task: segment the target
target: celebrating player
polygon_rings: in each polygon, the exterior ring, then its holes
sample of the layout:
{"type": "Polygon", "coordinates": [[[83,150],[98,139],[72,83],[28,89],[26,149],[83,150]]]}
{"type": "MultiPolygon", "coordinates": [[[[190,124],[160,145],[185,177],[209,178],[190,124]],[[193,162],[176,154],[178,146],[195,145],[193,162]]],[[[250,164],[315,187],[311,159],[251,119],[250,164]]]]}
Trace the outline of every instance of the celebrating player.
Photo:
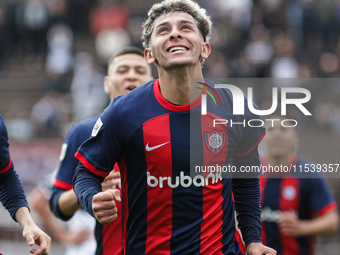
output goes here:
{"type": "MultiPolygon", "coordinates": [[[[90,137],[91,131],[99,116],[78,123],[74,126],[68,135],[62,147],[61,158],[62,158],[56,178],[50,203],[52,210],[56,216],[64,220],[69,220],[80,207],[78,203],[72,187],[72,178],[79,162],[74,156],[78,148],[84,141],[90,137]]],[[[105,78],[104,89],[109,96],[112,101],[117,95],[124,95],[143,84],[151,80],[151,68],[144,58],[143,51],[135,47],[125,47],[110,58],[108,65],[108,74],[105,78]]],[[[120,217],[120,219],[108,225],[96,224],[95,233],[97,244],[96,255],[109,254],[113,255],[118,254],[122,254],[122,222],[120,217]]],[[[120,181],[119,169],[117,167],[116,170],[111,172],[103,184],[103,190],[118,186],[117,179],[120,181]]],[[[117,203],[117,207],[121,209],[121,203],[117,203]]]]}
{"type": "Polygon", "coordinates": [[[261,160],[264,166],[270,167],[290,166],[290,172],[281,172],[268,173],[260,178],[261,191],[262,217],[262,237],[263,243],[277,250],[277,254],[281,255],[296,254],[315,254],[314,239],[315,235],[332,234],[339,228],[339,219],[337,210],[337,206],[331,191],[326,181],[319,173],[305,174],[300,173],[300,167],[305,167],[305,164],[313,164],[310,160],[296,155],[294,151],[298,143],[298,134],[296,129],[292,127],[284,127],[279,123],[284,119],[282,116],[273,114],[270,118],[278,120],[266,127],[267,134],[263,141],[266,146],[269,154],[261,160]]]}
{"type": "MultiPolygon", "coordinates": [[[[124,220],[124,254],[241,254],[239,244],[233,240],[235,231],[233,192],[239,224],[249,255],[276,254],[274,250],[262,245],[260,235],[260,191],[258,178],[223,178],[218,174],[190,176],[190,149],[194,148],[198,153],[195,158],[199,165],[210,163],[218,158],[225,165],[259,165],[257,146],[264,134],[263,128],[244,128],[221,125],[215,130],[212,123],[213,116],[223,119],[257,118],[247,109],[244,116],[232,116],[232,95],[226,90],[220,90],[219,95],[223,104],[223,109],[215,107],[212,99],[207,100],[208,113],[201,118],[200,110],[201,90],[190,86],[192,77],[203,81],[201,62],[209,57],[210,51],[209,39],[211,27],[211,22],[204,9],[191,0],[166,0],[160,3],[153,5],[143,26],[144,55],[148,63],[157,65],[159,78],[136,89],[124,97],[116,98],[103,113],[94,126],[91,137],[78,150],[76,156],[82,164],[78,165],[74,178],[74,189],[80,204],[101,223],[106,224],[122,216],[124,220]],[[117,210],[116,202],[120,200],[119,191],[115,190],[101,192],[101,183],[109,173],[117,161],[121,172],[123,192],[123,210],[117,210]],[[198,135],[193,137],[190,120],[191,114],[196,122],[192,126],[198,135]]],[[[213,83],[206,81],[208,86],[214,87],[213,83]]]]}
{"type": "Polygon", "coordinates": [[[13,219],[21,225],[23,229],[23,236],[26,240],[29,246],[36,244],[40,246],[39,250],[31,249],[30,252],[35,255],[48,255],[50,250],[51,242],[51,238],[40,229],[36,225],[30,215],[26,198],[22,185],[14,169],[14,166],[11,160],[9,152],[9,147],[7,131],[6,127],[1,116],[0,117],[0,200],[8,211],[13,219]]]}

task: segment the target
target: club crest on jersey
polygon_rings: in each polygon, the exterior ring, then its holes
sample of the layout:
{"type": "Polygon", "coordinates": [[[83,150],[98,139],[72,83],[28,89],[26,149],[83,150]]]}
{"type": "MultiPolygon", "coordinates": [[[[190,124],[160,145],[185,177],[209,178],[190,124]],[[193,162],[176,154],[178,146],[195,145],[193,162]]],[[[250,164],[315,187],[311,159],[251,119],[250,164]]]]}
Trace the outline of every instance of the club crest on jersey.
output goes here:
{"type": "Polygon", "coordinates": [[[297,193],[296,189],[292,186],[288,186],[284,187],[284,188],[282,192],[282,196],[283,194],[284,199],[289,200],[289,201],[295,199],[295,198],[297,194],[297,193]]]}
{"type": "Polygon", "coordinates": [[[206,132],[204,133],[204,137],[205,143],[210,152],[211,152],[214,154],[218,154],[223,148],[225,144],[226,138],[226,132],[224,131],[218,131],[214,130],[211,132],[206,132]]]}
{"type": "Polygon", "coordinates": [[[94,126],[92,132],[92,136],[96,136],[98,133],[103,124],[100,117],[99,117],[94,126]]]}

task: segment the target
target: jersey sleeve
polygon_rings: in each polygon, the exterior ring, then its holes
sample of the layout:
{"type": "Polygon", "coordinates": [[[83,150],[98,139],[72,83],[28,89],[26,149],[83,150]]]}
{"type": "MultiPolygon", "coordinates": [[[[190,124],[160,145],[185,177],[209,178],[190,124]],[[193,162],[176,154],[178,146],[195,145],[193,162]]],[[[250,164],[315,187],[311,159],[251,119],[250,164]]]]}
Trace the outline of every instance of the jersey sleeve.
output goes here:
{"type": "Polygon", "coordinates": [[[82,144],[74,156],[83,164],[83,166],[96,175],[103,177],[106,177],[113,168],[115,163],[116,163],[122,154],[125,134],[121,118],[119,112],[119,105],[115,99],[98,119],[91,133],[91,137],[82,144]]]}
{"type": "Polygon", "coordinates": [[[90,138],[84,142],[78,150],[75,156],[81,162],[78,166],[73,179],[74,189],[78,202],[88,213],[94,217],[92,209],[92,200],[94,195],[101,191],[101,184],[104,179],[114,167],[114,165],[118,160],[122,154],[123,150],[123,143],[125,139],[124,129],[119,112],[119,108],[115,99],[98,119],[92,131],[90,138]]]}
{"type": "MultiPolygon", "coordinates": [[[[72,179],[76,168],[79,162],[74,156],[80,146],[85,140],[87,138],[80,138],[85,135],[80,132],[85,132],[76,125],[72,129],[69,133],[64,142],[61,148],[60,157],[60,163],[53,186],[61,189],[66,191],[72,189],[72,179]]],[[[91,135],[88,133],[86,137],[88,138],[91,135]]]]}
{"type": "Polygon", "coordinates": [[[323,215],[327,213],[336,209],[338,208],[331,190],[325,178],[312,178],[307,180],[311,183],[308,184],[311,190],[310,195],[310,203],[314,212],[319,216],[323,215]]]}
{"type": "MultiPolygon", "coordinates": [[[[260,121],[259,116],[252,114],[246,106],[245,109],[245,115],[236,122],[245,124],[242,126],[238,126],[238,145],[234,153],[233,164],[239,172],[234,174],[233,173],[232,188],[239,227],[246,245],[247,245],[253,242],[261,242],[261,222],[260,189],[258,176],[259,172],[240,172],[246,167],[260,166],[260,160],[257,147],[265,135],[265,128],[259,125],[260,121]],[[255,120],[253,126],[249,125],[250,120],[255,120]]],[[[257,105],[253,106],[257,109],[257,105]]]]}
{"type": "Polygon", "coordinates": [[[6,172],[11,168],[12,164],[11,157],[10,159],[9,147],[7,130],[3,120],[1,116],[0,117],[0,174],[2,174],[6,172]]]}
{"type": "Polygon", "coordinates": [[[14,169],[14,166],[10,158],[9,149],[7,130],[3,121],[2,117],[0,116],[0,170],[0,200],[3,205],[8,211],[13,219],[16,221],[15,216],[16,211],[21,207],[28,207],[28,205],[22,184],[19,178],[14,169]]]}

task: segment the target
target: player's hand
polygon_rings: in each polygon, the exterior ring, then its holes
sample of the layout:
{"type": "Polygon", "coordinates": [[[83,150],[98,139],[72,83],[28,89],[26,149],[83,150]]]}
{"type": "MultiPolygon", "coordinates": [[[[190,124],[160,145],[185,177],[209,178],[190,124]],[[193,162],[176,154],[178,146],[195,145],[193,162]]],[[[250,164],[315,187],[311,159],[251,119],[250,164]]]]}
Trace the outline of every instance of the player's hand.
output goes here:
{"type": "Polygon", "coordinates": [[[107,190],[99,193],[94,196],[92,202],[92,209],[97,220],[102,224],[108,224],[117,219],[118,215],[118,210],[116,206],[116,202],[114,201],[121,201],[120,194],[120,190],[116,189],[109,189],[107,190]]]}
{"type": "Polygon", "coordinates": [[[246,252],[247,255],[275,255],[277,254],[275,250],[266,246],[265,247],[262,243],[256,242],[252,242],[254,243],[250,243],[247,247],[246,252]]]}
{"type": "Polygon", "coordinates": [[[299,219],[297,214],[293,211],[284,211],[286,212],[281,212],[278,221],[278,225],[281,232],[285,235],[296,237],[303,235],[302,228],[303,230],[303,222],[299,219]]]}
{"type": "Polygon", "coordinates": [[[48,255],[50,251],[51,242],[51,238],[38,227],[34,224],[30,224],[32,225],[28,225],[23,228],[23,236],[26,240],[29,246],[33,246],[35,244],[39,245],[41,247],[37,250],[35,249],[31,249],[30,252],[31,253],[35,255],[48,255]]]}
{"type": "Polygon", "coordinates": [[[106,191],[108,189],[115,189],[117,185],[120,181],[120,172],[113,170],[109,173],[109,174],[104,180],[102,184],[102,191],[106,191]]]}

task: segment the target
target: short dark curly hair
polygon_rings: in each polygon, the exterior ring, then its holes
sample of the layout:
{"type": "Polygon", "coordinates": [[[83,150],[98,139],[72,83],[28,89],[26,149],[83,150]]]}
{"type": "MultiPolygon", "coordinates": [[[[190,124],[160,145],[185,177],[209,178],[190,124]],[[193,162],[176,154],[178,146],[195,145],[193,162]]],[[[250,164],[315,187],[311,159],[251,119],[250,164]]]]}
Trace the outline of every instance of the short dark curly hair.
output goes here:
{"type": "Polygon", "coordinates": [[[191,0],[165,0],[160,3],[154,4],[149,11],[147,20],[143,24],[143,30],[142,39],[144,48],[148,48],[149,46],[151,35],[153,31],[154,27],[154,23],[157,18],[161,16],[169,13],[178,12],[183,12],[187,13],[193,17],[196,21],[198,28],[202,35],[205,42],[209,42],[210,38],[212,23],[210,17],[206,13],[206,9],[202,8],[195,2],[191,0]]]}

